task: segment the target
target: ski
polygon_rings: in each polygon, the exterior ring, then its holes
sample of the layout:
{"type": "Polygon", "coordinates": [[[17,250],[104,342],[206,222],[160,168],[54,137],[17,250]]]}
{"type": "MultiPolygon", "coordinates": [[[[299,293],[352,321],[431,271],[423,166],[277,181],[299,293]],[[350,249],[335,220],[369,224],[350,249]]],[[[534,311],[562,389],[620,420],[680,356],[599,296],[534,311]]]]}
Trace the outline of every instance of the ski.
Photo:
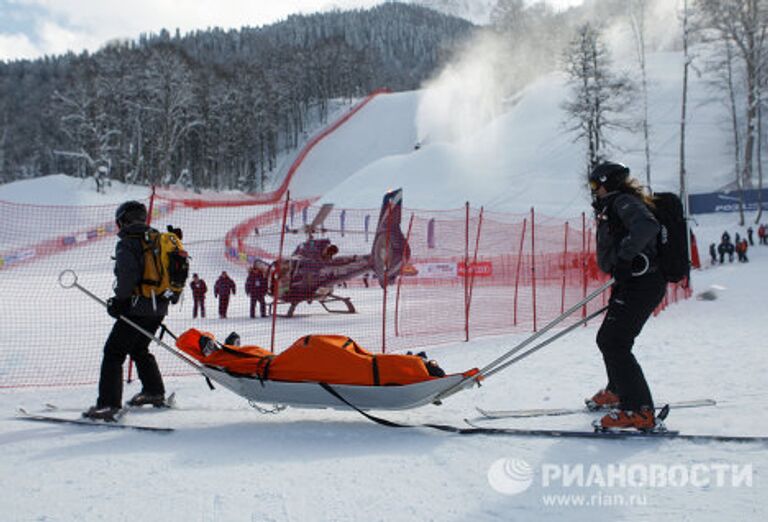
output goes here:
{"type": "Polygon", "coordinates": [[[23,408],[18,408],[18,415],[17,419],[22,420],[50,423],[63,424],[68,424],[91,427],[104,428],[130,429],[141,431],[147,431],[163,433],[174,432],[173,428],[160,427],[126,424],[119,422],[96,421],[83,418],[72,418],[60,417],[29,412],[23,408]]]}
{"type": "MultiPolygon", "coordinates": [[[[490,410],[477,407],[477,410],[485,419],[526,418],[548,416],[559,416],[583,413],[597,413],[606,411],[608,410],[590,410],[586,407],[576,408],[547,408],[531,409],[509,410],[490,410]]],[[[700,407],[713,406],[717,404],[715,400],[711,399],[701,399],[697,400],[682,401],[669,403],[670,409],[696,408],[700,407]]],[[[660,410],[662,406],[657,406],[656,410],[660,410]]]]}
{"type": "MultiPolygon", "coordinates": [[[[172,392],[165,400],[165,404],[158,406],[153,406],[149,408],[144,408],[144,406],[131,406],[126,403],[121,410],[123,415],[128,412],[161,410],[168,409],[178,409],[175,397],[175,392],[172,392]]],[[[64,408],[52,403],[44,403],[44,413],[53,412],[60,412],[81,411],[79,408],[64,408]]]]}
{"type": "Polygon", "coordinates": [[[678,431],[651,431],[647,432],[632,430],[598,431],[577,430],[547,429],[503,428],[481,426],[465,418],[466,423],[471,427],[469,433],[526,437],[575,438],[610,440],[645,439],[651,440],[666,439],[683,440],[697,442],[725,442],[748,443],[759,443],[768,444],[768,436],[742,436],[695,434],[685,434],[678,431]]]}

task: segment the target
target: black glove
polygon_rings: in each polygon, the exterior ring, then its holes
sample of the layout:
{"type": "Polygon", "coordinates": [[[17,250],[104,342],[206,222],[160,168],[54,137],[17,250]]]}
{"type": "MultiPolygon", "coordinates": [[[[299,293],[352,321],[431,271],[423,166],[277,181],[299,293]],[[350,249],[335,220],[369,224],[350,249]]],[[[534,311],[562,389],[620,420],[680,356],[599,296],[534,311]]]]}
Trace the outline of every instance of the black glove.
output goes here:
{"type": "Polygon", "coordinates": [[[107,300],[107,313],[112,317],[117,319],[121,315],[125,315],[130,307],[130,299],[120,300],[114,297],[107,300]]]}
{"type": "Polygon", "coordinates": [[[631,260],[626,260],[619,258],[614,268],[613,272],[613,276],[617,283],[622,283],[627,281],[632,278],[632,264],[631,260]]]}

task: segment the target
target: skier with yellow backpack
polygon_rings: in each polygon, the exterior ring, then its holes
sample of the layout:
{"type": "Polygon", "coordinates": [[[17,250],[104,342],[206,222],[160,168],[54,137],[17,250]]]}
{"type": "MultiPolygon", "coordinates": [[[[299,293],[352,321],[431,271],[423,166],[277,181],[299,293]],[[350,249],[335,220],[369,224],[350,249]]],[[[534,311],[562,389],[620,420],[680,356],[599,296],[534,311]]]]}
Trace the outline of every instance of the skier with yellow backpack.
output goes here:
{"type": "Polygon", "coordinates": [[[160,232],[147,225],[147,208],[139,201],[127,201],[117,208],[115,218],[119,231],[115,254],[115,295],[107,301],[107,312],[116,320],[105,344],[100,374],[98,399],[95,405],[83,413],[83,417],[112,421],[122,407],[122,366],[126,356],[130,355],[136,366],[143,389],[127,403],[133,407],[148,404],[158,407],[165,405],[165,388],[156,360],[148,350],[150,339],[119,317],[124,316],[151,334],[157,331],[168,311],[169,303],[177,303],[185,284],[189,270],[188,257],[181,241],[181,230],[168,227],[169,232],[160,232]]]}

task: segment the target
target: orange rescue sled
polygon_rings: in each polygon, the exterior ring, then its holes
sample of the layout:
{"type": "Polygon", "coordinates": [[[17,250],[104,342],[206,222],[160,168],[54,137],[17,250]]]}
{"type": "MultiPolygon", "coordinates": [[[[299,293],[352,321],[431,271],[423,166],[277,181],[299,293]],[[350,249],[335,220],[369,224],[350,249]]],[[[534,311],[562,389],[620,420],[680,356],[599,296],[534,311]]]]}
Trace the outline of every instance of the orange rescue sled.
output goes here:
{"type": "Polygon", "coordinates": [[[476,373],[477,369],[441,377],[430,376],[425,362],[419,356],[392,354],[375,355],[360,347],[350,338],[338,335],[312,335],[299,338],[288,349],[276,355],[257,346],[232,346],[215,343],[214,336],[192,328],[178,337],[176,344],[179,349],[199,362],[204,375],[251,401],[305,407],[348,409],[347,405],[321,387],[321,383],[329,385],[350,403],[361,409],[375,409],[394,410],[412,408],[433,402],[439,394],[476,373]],[[213,345],[216,351],[205,350],[213,345]]]}

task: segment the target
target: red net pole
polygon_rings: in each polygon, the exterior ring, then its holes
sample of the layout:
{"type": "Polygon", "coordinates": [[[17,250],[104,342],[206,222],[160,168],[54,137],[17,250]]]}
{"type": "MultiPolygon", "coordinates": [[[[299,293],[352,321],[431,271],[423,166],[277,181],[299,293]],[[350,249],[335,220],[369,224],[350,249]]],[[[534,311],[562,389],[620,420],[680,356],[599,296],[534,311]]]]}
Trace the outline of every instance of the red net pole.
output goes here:
{"type": "Polygon", "coordinates": [[[524,218],[518,251],[515,283],[514,302],[513,311],[514,309],[513,324],[515,327],[517,323],[518,298],[520,274],[521,269],[525,235],[526,231],[527,220],[524,218]]]}
{"type": "Polygon", "coordinates": [[[465,341],[469,341],[469,319],[468,315],[469,311],[469,297],[468,293],[469,289],[468,285],[469,281],[469,274],[468,270],[469,258],[469,202],[465,202],[465,244],[464,265],[465,269],[464,278],[464,294],[465,336],[465,341]]]}
{"type": "Polygon", "coordinates": [[[533,331],[537,332],[537,313],[536,290],[536,275],[535,242],[535,212],[533,207],[531,207],[531,260],[532,296],[533,322],[533,331]]]}
{"type": "Polygon", "coordinates": [[[387,314],[388,280],[390,256],[389,258],[390,238],[392,227],[392,217],[394,204],[391,200],[388,204],[389,206],[389,211],[387,215],[387,231],[385,239],[384,279],[385,283],[383,288],[382,311],[382,324],[381,328],[382,336],[382,345],[381,349],[382,353],[386,353],[386,330],[387,314]]]}
{"type": "MultiPolygon", "coordinates": [[[[395,336],[399,336],[399,308],[401,288],[403,278],[402,275],[405,269],[406,263],[401,264],[400,274],[398,280],[396,293],[394,326],[395,336]]],[[[411,213],[408,229],[406,236],[406,245],[410,244],[411,233],[414,220],[414,215],[415,214],[411,213]]]]}
{"type": "Polygon", "coordinates": [[[147,225],[151,225],[154,207],[155,198],[156,194],[156,187],[152,184],[150,198],[147,217],[147,225]]]}
{"type": "MultiPolygon", "coordinates": [[[[469,341],[469,328],[471,305],[473,291],[475,278],[475,272],[477,265],[478,252],[483,220],[483,208],[481,206],[476,234],[475,250],[473,254],[472,269],[472,273],[469,282],[469,290],[467,304],[466,315],[467,319],[466,340],[469,341]]],[[[469,267],[467,267],[467,271],[469,271],[469,267]]]]}
{"type": "Polygon", "coordinates": [[[270,351],[274,354],[275,344],[277,311],[277,307],[279,299],[279,281],[282,274],[283,266],[283,253],[287,220],[288,210],[290,203],[290,191],[286,191],[285,203],[283,212],[280,239],[279,246],[272,283],[273,287],[272,320],[270,346],[270,351]]]}
{"type": "Polygon", "coordinates": [[[564,312],[565,290],[566,284],[567,262],[568,248],[568,240],[569,224],[566,220],[564,227],[564,243],[563,250],[562,273],[561,300],[561,304],[560,313],[562,315],[564,312]]]}
{"type": "MultiPolygon", "coordinates": [[[[587,271],[588,263],[587,240],[586,215],[583,211],[581,215],[582,221],[582,280],[583,292],[582,299],[586,298],[587,292],[587,278],[588,274],[587,271]]],[[[587,317],[587,304],[585,303],[582,309],[582,318],[587,317]]]]}

